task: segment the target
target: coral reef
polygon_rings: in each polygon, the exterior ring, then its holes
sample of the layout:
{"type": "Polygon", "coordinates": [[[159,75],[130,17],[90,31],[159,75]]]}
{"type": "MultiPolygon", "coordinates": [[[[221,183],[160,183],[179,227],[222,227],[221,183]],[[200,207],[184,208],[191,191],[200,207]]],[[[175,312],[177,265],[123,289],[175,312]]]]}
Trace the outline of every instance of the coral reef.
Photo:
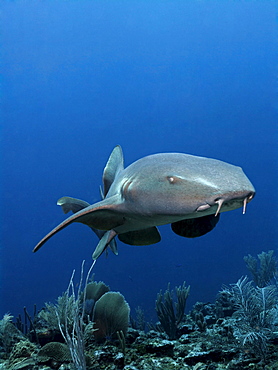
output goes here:
{"type": "Polygon", "coordinates": [[[162,328],[168,335],[170,339],[176,339],[177,335],[178,328],[184,316],[185,307],[187,298],[190,290],[190,286],[186,287],[185,281],[182,286],[176,287],[175,292],[176,294],[177,302],[173,302],[174,291],[170,291],[170,282],[167,289],[163,294],[161,290],[158,294],[155,307],[160,324],[162,328]]]}
{"type": "Polygon", "coordinates": [[[84,308],[85,314],[86,315],[88,316],[91,321],[92,319],[93,311],[96,301],[100,299],[102,295],[110,291],[110,288],[105,283],[101,281],[97,282],[96,281],[92,281],[87,284],[85,288],[80,297],[80,300],[81,304],[84,304],[84,308]],[[85,303],[84,301],[85,298],[85,303]]]}
{"type": "Polygon", "coordinates": [[[59,329],[59,321],[62,326],[65,326],[66,321],[70,329],[73,324],[73,319],[71,310],[68,308],[74,306],[74,300],[72,296],[68,297],[66,292],[61,295],[63,296],[58,297],[56,304],[50,303],[45,303],[45,307],[38,313],[38,318],[43,320],[49,329],[54,331],[59,329]]]}
{"type": "Polygon", "coordinates": [[[128,304],[125,300],[122,294],[118,292],[108,292],[103,295],[100,298],[96,303],[94,308],[93,317],[94,326],[95,330],[94,335],[97,340],[112,338],[117,332],[121,332],[125,334],[128,328],[129,322],[129,317],[130,309],[128,304]]]}
{"type": "Polygon", "coordinates": [[[257,259],[249,254],[243,258],[249,271],[251,272],[255,285],[262,288],[270,284],[273,279],[277,276],[277,260],[274,254],[274,250],[269,250],[271,251],[259,253],[257,259]],[[257,264],[259,259],[259,265],[257,264]]]}
{"type": "Polygon", "coordinates": [[[37,358],[39,363],[44,363],[48,364],[52,368],[59,368],[62,364],[71,362],[71,355],[68,346],[63,343],[57,342],[50,342],[45,345],[39,350],[37,358]]]}
{"type": "Polygon", "coordinates": [[[267,341],[273,338],[276,319],[278,313],[277,308],[277,287],[272,285],[261,288],[257,286],[256,288],[252,285],[252,281],[248,281],[247,277],[243,277],[238,280],[238,282],[225,290],[225,292],[229,295],[232,302],[236,309],[233,315],[236,319],[234,333],[235,338],[244,346],[256,350],[263,360],[265,360],[267,348],[267,341]]]}
{"type": "MultiPolygon", "coordinates": [[[[262,358],[255,347],[249,346],[244,351],[240,342],[237,337],[237,316],[217,317],[218,308],[216,304],[205,304],[200,302],[189,314],[185,315],[179,329],[178,338],[171,340],[166,333],[153,330],[146,332],[135,329],[129,328],[125,337],[125,346],[124,350],[118,338],[109,340],[101,344],[93,338],[93,323],[88,324],[85,329],[85,337],[88,336],[84,346],[87,370],[121,370],[161,369],[166,370],[176,369],[183,370],[211,369],[250,370],[275,369],[278,362],[278,337],[274,330],[272,339],[266,342],[268,349],[265,353],[264,363],[261,362],[262,358]],[[206,323],[206,331],[202,330],[196,320],[196,312],[202,313],[206,323]]],[[[32,343],[28,339],[19,341],[11,350],[8,358],[2,358],[3,368],[8,370],[25,369],[35,369],[39,370],[62,369],[74,370],[67,344],[51,342],[41,348],[38,344],[32,343]]]]}
{"type": "Polygon", "coordinates": [[[5,357],[13,348],[13,346],[17,344],[17,343],[25,338],[22,332],[18,329],[15,326],[12,322],[13,316],[9,315],[10,314],[5,314],[2,320],[0,320],[0,350],[1,356],[5,357]]]}
{"type": "MultiPolygon", "coordinates": [[[[23,329],[19,322],[13,324],[11,315],[6,314],[0,322],[0,369],[11,370],[99,370],[103,369],[108,370],[218,370],[222,369],[235,370],[273,370],[278,368],[278,328],[277,289],[276,285],[267,285],[260,287],[244,277],[220,291],[215,303],[197,302],[188,314],[185,314],[185,304],[190,289],[184,284],[171,291],[169,285],[167,291],[158,293],[156,308],[160,323],[155,325],[146,324],[142,308],[136,308],[136,320],[131,320],[132,326],[128,328],[130,307],[120,293],[107,291],[104,283],[88,283],[88,274],[85,280],[85,289],[81,291],[82,277],[75,294],[72,274],[67,292],[58,300],[56,305],[50,303],[32,319],[28,333],[20,331],[16,326],[23,329]],[[92,316],[87,316],[86,308],[87,300],[94,300],[92,316]],[[52,333],[60,331],[59,340],[54,339],[52,333]],[[103,294],[93,296],[100,287],[103,294]],[[29,335],[35,330],[37,336],[29,335]],[[153,328],[146,332],[145,327],[153,328]]],[[[263,256],[263,260],[271,260],[273,255],[263,256]]]]}

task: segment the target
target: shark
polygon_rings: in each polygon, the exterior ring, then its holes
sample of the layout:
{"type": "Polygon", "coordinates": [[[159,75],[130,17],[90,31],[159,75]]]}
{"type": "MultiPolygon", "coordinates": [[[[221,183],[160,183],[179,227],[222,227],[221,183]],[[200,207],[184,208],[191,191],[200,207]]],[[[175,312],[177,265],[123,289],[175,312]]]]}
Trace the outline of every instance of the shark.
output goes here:
{"type": "Polygon", "coordinates": [[[63,221],[40,240],[33,250],[37,251],[55,234],[74,222],[82,223],[90,227],[100,239],[92,256],[95,261],[109,247],[115,255],[119,253],[115,239],[116,235],[121,242],[131,245],[149,245],[157,243],[162,239],[157,227],[161,225],[170,224],[173,232],[182,237],[193,238],[202,236],[213,230],[219,221],[221,213],[241,208],[246,212],[246,206],[255,197],[255,190],[251,182],[243,172],[242,168],[219,160],[182,153],[161,153],[149,155],[134,162],[125,168],[122,149],[118,144],[113,150],[103,171],[101,193],[102,200],[93,204],[82,200],[66,196],[59,199],[57,203],[65,213],[72,211],[72,215],[63,221]]]}

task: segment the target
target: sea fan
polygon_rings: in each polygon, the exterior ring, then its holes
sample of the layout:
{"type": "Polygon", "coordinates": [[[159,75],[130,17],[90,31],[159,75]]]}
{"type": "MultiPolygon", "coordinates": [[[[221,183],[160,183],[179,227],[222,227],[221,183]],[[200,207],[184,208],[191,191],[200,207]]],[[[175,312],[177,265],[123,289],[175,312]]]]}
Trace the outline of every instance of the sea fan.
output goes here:
{"type": "Polygon", "coordinates": [[[223,290],[228,294],[236,309],[236,310],[233,316],[237,319],[235,328],[234,335],[243,346],[248,346],[261,355],[264,360],[267,348],[267,341],[272,337],[275,324],[275,320],[277,316],[277,288],[273,284],[262,288],[258,287],[254,287],[247,277],[241,277],[236,284],[231,285],[231,287],[223,290]]]}

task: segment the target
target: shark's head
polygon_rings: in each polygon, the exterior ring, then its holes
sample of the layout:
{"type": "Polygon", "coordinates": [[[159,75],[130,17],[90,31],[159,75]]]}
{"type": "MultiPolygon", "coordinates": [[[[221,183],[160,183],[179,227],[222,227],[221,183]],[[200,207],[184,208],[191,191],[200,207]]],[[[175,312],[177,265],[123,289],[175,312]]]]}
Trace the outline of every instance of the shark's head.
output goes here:
{"type": "Polygon", "coordinates": [[[123,180],[121,192],[126,204],[136,204],[138,212],[156,216],[171,215],[175,218],[183,217],[183,219],[190,218],[202,217],[206,215],[215,214],[243,207],[243,213],[245,213],[247,203],[251,201],[255,194],[255,189],[244,173],[241,168],[218,160],[176,153],[168,153],[164,154],[157,154],[146,157],[139,160],[128,167],[123,180]]]}

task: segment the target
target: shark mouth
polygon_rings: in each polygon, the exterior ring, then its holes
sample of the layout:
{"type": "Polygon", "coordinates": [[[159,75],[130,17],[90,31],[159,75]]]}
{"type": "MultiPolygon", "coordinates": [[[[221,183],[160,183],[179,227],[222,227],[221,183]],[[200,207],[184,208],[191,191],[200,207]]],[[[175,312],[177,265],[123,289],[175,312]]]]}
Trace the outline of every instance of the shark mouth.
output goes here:
{"type": "MultiPolygon", "coordinates": [[[[213,202],[215,202],[214,205],[217,204],[217,209],[215,213],[215,217],[220,213],[221,207],[227,203],[227,200],[224,198],[218,198],[213,202]]],[[[243,203],[242,207],[243,207],[242,213],[244,214],[246,213],[247,203],[249,203],[253,198],[255,194],[256,193],[250,193],[245,197],[243,199],[243,203]]],[[[212,205],[207,203],[198,207],[196,211],[199,212],[204,211],[210,208],[212,205]]],[[[243,198],[235,198],[231,200],[235,200],[239,201],[243,198]]]]}

